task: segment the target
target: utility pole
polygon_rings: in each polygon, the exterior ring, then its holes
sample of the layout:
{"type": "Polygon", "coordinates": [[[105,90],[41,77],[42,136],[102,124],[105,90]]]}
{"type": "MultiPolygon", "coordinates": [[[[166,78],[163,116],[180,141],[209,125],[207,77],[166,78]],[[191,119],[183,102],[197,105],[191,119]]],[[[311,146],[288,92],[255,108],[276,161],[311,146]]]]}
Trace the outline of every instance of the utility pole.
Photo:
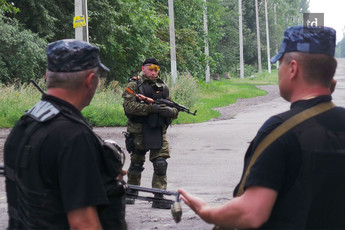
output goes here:
{"type": "Polygon", "coordinates": [[[75,29],[75,39],[82,41],[90,42],[89,41],[88,21],[88,19],[87,0],[74,0],[75,4],[75,15],[74,19],[73,26],[75,29]]]}
{"type": "Polygon", "coordinates": [[[243,40],[242,23],[242,0],[240,0],[238,1],[239,7],[239,36],[240,60],[240,78],[243,79],[244,79],[244,68],[243,51],[243,40]]]}
{"type": "MultiPolygon", "coordinates": [[[[274,4],[274,18],[275,30],[276,32],[277,24],[276,9],[277,4],[274,4]]],[[[280,44],[276,43],[276,52],[274,53],[278,53],[278,45],[280,44]]],[[[276,64],[276,68],[279,69],[279,61],[277,61],[276,64]]]]}
{"type": "Polygon", "coordinates": [[[175,35],[174,16],[174,11],[173,0],[168,0],[169,16],[169,23],[170,41],[170,48],[171,66],[171,72],[173,84],[175,84],[177,80],[177,73],[176,54],[175,35]]]}
{"type": "Polygon", "coordinates": [[[210,81],[210,74],[209,61],[208,63],[209,57],[209,49],[208,36],[207,13],[207,4],[206,0],[204,0],[204,23],[205,41],[205,48],[206,64],[205,79],[206,83],[209,83],[210,81]]]}
{"type": "Polygon", "coordinates": [[[261,55],[261,49],[260,32],[259,18],[258,14],[259,16],[258,8],[258,4],[257,0],[255,0],[256,14],[256,19],[257,35],[257,44],[258,60],[258,70],[259,74],[262,74],[262,70],[261,55]]]}
{"type": "Polygon", "coordinates": [[[268,69],[268,73],[271,73],[271,69],[270,56],[270,52],[269,35],[268,19],[267,6],[267,0],[265,0],[265,10],[266,26],[266,32],[267,48],[267,53],[268,69]]]}

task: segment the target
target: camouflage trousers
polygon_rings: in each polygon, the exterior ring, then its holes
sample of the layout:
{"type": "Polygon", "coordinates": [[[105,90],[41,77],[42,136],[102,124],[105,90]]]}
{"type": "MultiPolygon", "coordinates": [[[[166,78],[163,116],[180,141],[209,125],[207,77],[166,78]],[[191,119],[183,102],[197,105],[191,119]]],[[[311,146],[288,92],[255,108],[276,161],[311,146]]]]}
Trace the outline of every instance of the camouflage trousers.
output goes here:
{"type": "MultiPolygon", "coordinates": [[[[144,170],[143,166],[145,161],[147,151],[144,150],[142,134],[138,134],[134,133],[134,150],[131,154],[130,158],[131,160],[131,165],[129,168],[127,173],[128,179],[127,183],[140,186],[141,182],[141,177],[143,169],[144,170]],[[132,165],[136,165],[135,169],[132,165]]],[[[155,149],[149,150],[149,159],[152,163],[158,157],[170,158],[169,145],[165,134],[163,134],[163,145],[161,149],[155,149]]],[[[153,172],[152,181],[152,188],[167,189],[167,175],[162,176],[158,175],[153,172]]]]}

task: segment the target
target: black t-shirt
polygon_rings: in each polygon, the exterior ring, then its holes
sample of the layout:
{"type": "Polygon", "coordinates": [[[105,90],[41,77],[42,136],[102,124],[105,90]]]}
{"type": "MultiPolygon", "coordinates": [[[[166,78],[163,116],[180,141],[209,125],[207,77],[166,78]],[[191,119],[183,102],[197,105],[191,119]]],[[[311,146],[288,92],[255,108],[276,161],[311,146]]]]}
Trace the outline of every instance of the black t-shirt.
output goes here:
{"type": "MultiPolygon", "coordinates": [[[[47,134],[41,146],[41,156],[40,160],[41,174],[46,185],[51,189],[55,189],[59,191],[64,210],[66,212],[79,208],[87,206],[94,206],[108,203],[106,192],[104,188],[104,179],[106,176],[102,162],[100,145],[93,133],[85,126],[60,115],[50,125],[54,126],[54,131],[47,134]]],[[[52,102],[69,110],[72,114],[80,119],[84,120],[82,114],[73,106],[68,103],[51,96],[46,95],[43,99],[52,102]]],[[[45,132],[44,127],[40,131],[45,132]]],[[[51,129],[49,126],[47,129],[51,129]]]]}
{"type": "MultiPolygon", "coordinates": [[[[297,136],[290,130],[271,144],[271,145],[264,150],[253,165],[245,183],[245,188],[252,186],[260,186],[270,188],[278,192],[278,196],[282,196],[293,184],[297,177],[301,166],[301,148],[297,136]]],[[[259,143],[272,131],[286,120],[308,108],[323,102],[331,101],[331,96],[324,95],[308,100],[303,100],[293,103],[289,111],[279,114],[268,119],[259,130],[256,136],[251,143],[246,153],[243,172],[245,172],[252,156],[259,143]]],[[[337,125],[333,123],[326,118],[322,122],[328,125],[337,125]]],[[[234,196],[236,195],[239,185],[238,185],[234,192],[234,196]]],[[[335,111],[329,111],[326,113],[332,113],[335,111]]]]}

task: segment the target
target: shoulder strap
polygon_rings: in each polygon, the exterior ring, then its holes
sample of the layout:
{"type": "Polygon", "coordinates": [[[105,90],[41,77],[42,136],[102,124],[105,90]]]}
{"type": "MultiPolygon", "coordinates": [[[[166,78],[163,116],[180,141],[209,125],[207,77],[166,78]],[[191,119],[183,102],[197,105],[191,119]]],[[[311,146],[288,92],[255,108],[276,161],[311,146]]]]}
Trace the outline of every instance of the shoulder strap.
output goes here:
{"type": "Polygon", "coordinates": [[[58,108],[49,102],[48,101],[44,101],[40,100],[36,105],[32,107],[29,111],[25,112],[25,115],[27,115],[39,122],[43,122],[51,119],[58,115],[60,111],[59,110],[58,108]]]}
{"type": "Polygon", "coordinates": [[[241,196],[244,192],[244,186],[248,175],[249,175],[251,168],[254,164],[263,151],[276,140],[294,127],[299,124],[306,120],[324,112],[332,108],[336,107],[334,103],[330,102],[325,103],[321,103],[306,110],[302,112],[297,114],[284,122],[264,138],[257,147],[250,161],[248,166],[242,179],[238,190],[235,196],[241,196]]]}

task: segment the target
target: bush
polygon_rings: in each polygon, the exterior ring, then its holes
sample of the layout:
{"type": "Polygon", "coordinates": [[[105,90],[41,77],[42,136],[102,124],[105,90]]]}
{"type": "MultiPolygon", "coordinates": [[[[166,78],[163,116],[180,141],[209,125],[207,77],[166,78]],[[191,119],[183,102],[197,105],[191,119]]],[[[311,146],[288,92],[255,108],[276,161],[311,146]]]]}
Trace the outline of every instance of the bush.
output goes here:
{"type": "Polygon", "coordinates": [[[0,44],[1,42],[0,51],[0,82],[7,84],[9,83],[13,83],[15,79],[19,79],[20,82],[29,82],[30,79],[35,78],[33,79],[41,78],[44,74],[46,66],[46,55],[45,53],[46,41],[40,38],[35,34],[28,30],[22,30],[16,20],[3,17],[0,10],[0,44]]]}
{"type": "Polygon", "coordinates": [[[85,108],[82,112],[85,117],[89,122],[93,126],[124,126],[126,123],[126,118],[123,109],[122,105],[123,101],[121,96],[124,90],[118,83],[117,81],[111,81],[106,85],[104,80],[101,79],[98,87],[94,97],[90,105],[85,108]]]}
{"type": "Polygon", "coordinates": [[[193,77],[189,75],[184,75],[186,76],[179,76],[175,85],[170,89],[172,98],[177,103],[185,105],[186,107],[190,107],[193,106],[198,99],[198,89],[197,91],[198,86],[197,82],[193,77]]]}

